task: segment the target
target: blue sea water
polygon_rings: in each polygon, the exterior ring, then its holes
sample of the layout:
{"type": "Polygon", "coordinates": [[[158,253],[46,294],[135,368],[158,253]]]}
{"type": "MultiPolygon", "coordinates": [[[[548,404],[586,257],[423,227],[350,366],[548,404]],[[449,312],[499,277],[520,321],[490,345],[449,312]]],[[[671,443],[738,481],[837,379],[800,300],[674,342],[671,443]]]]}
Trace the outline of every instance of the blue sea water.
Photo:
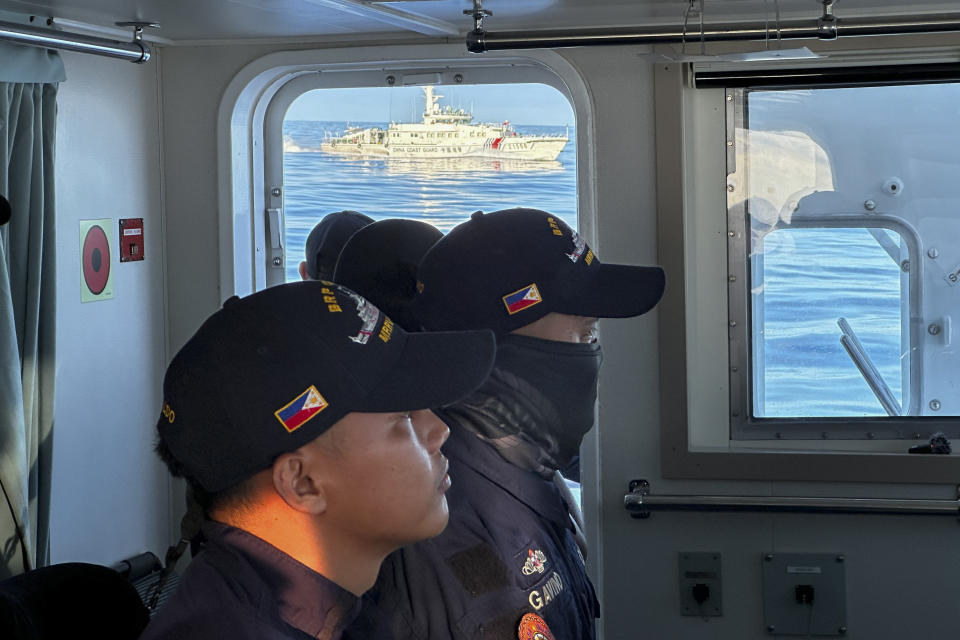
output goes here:
{"type": "MultiPolygon", "coordinates": [[[[765,300],[762,328],[765,399],[761,414],[767,417],[818,416],[879,416],[885,413],[840,344],[837,318],[846,316],[895,394],[901,397],[900,270],[864,229],[779,230],[766,239],[763,292],[765,300]]],[[[556,214],[576,229],[576,149],[574,128],[516,125],[518,133],[553,135],[568,133],[570,140],[555,162],[510,162],[488,159],[425,160],[356,158],[322,153],[319,149],[325,134],[339,135],[349,126],[345,122],[285,121],[284,173],[287,258],[285,263],[287,281],[299,280],[297,269],[308,232],[325,214],[344,209],[359,210],[377,220],[392,217],[419,219],[446,231],[468,218],[474,210],[490,211],[519,206],[540,208],[556,214]]],[[[351,126],[384,126],[388,123],[351,122],[351,126]]]]}
{"type": "MultiPolygon", "coordinates": [[[[319,148],[325,134],[342,134],[349,124],[344,122],[286,121],[284,125],[284,203],[286,223],[286,274],[288,282],[298,279],[297,268],[303,256],[306,235],[325,214],[344,209],[358,210],[377,220],[392,217],[417,219],[431,224],[445,232],[465,220],[476,210],[490,211],[521,206],[543,209],[559,216],[572,227],[576,229],[576,146],[574,129],[555,126],[514,126],[518,134],[561,135],[568,131],[570,140],[555,162],[530,162],[489,159],[387,159],[359,158],[322,153],[319,148]]],[[[387,126],[387,123],[351,122],[350,126],[387,126]]]]}

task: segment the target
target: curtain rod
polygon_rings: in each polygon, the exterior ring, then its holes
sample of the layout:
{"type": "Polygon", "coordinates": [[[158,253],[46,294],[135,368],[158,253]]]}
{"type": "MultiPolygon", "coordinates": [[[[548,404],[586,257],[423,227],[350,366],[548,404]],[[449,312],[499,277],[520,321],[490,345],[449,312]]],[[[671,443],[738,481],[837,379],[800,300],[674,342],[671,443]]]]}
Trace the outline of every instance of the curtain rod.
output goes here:
{"type": "Polygon", "coordinates": [[[701,42],[738,41],[768,41],[806,39],[834,40],[838,37],[925,34],[960,31],[960,13],[939,13],[926,15],[869,17],[842,19],[833,17],[829,20],[818,18],[782,21],[778,24],[773,21],[704,24],[701,32],[700,24],[692,21],[685,26],[663,25],[589,29],[497,32],[487,32],[481,27],[467,34],[467,49],[474,53],[498,50],[549,48],[608,45],[697,44],[701,42]]]}
{"type": "Polygon", "coordinates": [[[24,45],[46,48],[60,49],[100,55],[121,59],[136,63],[145,63],[151,58],[151,50],[142,39],[142,27],[151,25],[148,23],[119,23],[123,26],[131,26],[135,29],[132,42],[126,42],[45,29],[14,23],[0,21],[0,41],[9,41],[24,45]]]}

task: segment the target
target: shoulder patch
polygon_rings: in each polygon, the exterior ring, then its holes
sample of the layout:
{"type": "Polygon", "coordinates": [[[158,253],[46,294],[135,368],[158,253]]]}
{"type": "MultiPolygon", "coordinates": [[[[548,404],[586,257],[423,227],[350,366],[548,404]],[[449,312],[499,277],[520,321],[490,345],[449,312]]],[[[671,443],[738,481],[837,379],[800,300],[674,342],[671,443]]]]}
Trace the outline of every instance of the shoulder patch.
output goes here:
{"type": "Polygon", "coordinates": [[[552,633],[543,618],[533,613],[527,613],[522,618],[518,627],[517,636],[519,640],[554,640],[552,633]]]}

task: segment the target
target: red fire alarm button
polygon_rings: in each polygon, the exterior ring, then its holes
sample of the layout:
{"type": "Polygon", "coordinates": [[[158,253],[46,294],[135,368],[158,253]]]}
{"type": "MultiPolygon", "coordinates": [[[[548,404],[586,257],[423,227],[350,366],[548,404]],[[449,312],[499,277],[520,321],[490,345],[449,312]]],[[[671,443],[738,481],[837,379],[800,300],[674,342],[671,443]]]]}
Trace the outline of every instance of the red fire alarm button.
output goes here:
{"type": "Polygon", "coordinates": [[[120,262],[138,261],[144,259],[144,255],[143,218],[119,219],[120,241],[120,262]]]}

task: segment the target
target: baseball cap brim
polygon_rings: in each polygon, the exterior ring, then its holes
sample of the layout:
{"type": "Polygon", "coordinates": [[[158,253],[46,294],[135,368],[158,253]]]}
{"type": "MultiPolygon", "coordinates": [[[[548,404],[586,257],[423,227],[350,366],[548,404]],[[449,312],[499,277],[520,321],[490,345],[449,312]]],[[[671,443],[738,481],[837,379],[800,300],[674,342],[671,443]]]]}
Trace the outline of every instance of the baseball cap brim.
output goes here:
{"type": "Polygon", "coordinates": [[[368,412],[389,412],[433,408],[456,402],[478,388],[487,378],[493,366],[495,351],[495,335],[489,330],[472,331],[408,333],[402,353],[381,382],[353,410],[368,412]]]}
{"type": "Polygon", "coordinates": [[[573,287],[576,297],[565,302],[558,311],[582,316],[602,318],[625,318],[641,315],[651,310],[662,297],[665,287],[665,274],[662,268],[655,266],[634,266],[602,263],[595,269],[591,270],[589,281],[583,286],[573,287]]]}

